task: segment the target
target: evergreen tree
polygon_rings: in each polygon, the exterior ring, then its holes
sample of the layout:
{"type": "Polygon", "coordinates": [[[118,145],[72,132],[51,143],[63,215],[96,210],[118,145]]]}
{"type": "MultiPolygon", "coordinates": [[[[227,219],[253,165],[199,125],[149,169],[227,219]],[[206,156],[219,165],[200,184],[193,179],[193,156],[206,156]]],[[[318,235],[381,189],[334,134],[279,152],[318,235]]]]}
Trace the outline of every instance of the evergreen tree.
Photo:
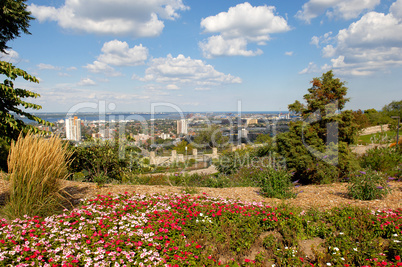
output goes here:
{"type": "Polygon", "coordinates": [[[347,92],[347,88],[344,82],[334,76],[332,71],[328,71],[318,78],[312,80],[312,87],[308,89],[308,94],[303,96],[307,104],[303,105],[298,101],[288,106],[289,110],[302,116],[303,121],[291,122],[289,132],[277,136],[277,144],[278,152],[286,158],[287,166],[295,171],[296,179],[300,179],[305,183],[314,183],[333,182],[339,178],[344,177],[352,170],[357,168],[357,163],[349,149],[348,145],[354,142],[358,132],[358,125],[353,122],[353,115],[352,111],[341,111],[349,100],[346,96],[347,92]]]}

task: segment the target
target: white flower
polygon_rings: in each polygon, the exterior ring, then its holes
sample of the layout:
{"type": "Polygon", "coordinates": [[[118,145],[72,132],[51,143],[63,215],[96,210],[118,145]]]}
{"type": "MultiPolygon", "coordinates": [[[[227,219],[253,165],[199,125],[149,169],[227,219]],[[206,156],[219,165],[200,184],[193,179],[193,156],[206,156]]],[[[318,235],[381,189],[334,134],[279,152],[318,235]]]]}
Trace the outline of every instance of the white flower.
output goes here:
{"type": "Polygon", "coordinates": [[[326,263],[327,266],[332,266],[331,263],[326,263]]]}
{"type": "Polygon", "coordinates": [[[353,248],[354,251],[358,251],[358,249],[357,248],[353,248]]]}

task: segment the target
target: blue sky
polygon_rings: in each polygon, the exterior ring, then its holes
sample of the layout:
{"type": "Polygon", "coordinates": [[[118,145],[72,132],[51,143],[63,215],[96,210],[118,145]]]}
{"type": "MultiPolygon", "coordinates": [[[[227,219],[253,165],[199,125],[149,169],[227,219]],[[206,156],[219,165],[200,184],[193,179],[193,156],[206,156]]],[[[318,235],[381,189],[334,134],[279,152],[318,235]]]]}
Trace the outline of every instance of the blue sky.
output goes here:
{"type": "Polygon", "coordinates": [[[352,110],[374,108],[379,109],[394,100],[402,100],[402,0],[281,0],[265,1],[203,0],[44,0],[40,1],[26,1],[35,19],[29,29],[32,35],[23,35],[8,44],[12,48],[7,55],[0,55],[1,59],[11,62],[39,78],[39,85],[17,80],[16,86],[40,93],[41,97],[32,101],[43,106],[42,111],[48,112],[85,111],[95,111],[96,107],[105,106],[107,111],[129,111],[150,112],[153,105],[158,107],[156,111],[236,111],[240,102],[242,111],[287,111],[287,106],[297,100],[301,100],[309,87],[312,79],[331,69],[342,80],[347,82],[349,102],[345,108],[352,110]]]}

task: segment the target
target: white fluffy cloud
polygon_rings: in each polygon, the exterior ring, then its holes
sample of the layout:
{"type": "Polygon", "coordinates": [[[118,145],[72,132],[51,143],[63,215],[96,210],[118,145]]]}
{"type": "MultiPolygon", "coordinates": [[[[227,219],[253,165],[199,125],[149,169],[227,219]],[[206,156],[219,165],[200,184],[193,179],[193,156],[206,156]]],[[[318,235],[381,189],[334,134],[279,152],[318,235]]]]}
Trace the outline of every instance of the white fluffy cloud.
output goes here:
{"type": "Polygon", "coordinates": [[[128,35],[134,37],[150,37],[160,35],[164,27],[163,19],[173,20],[179,17],[179,12],[189,9],[183,4],[182,0],[138,0],[134,1],[120,0],[111,1],[109,0],[65,0],[64,5],[59,8],[32,4],[27,8],[40,22],[48,20],[57,22],[62,28],[82,31],[90,33],[116,35],[128,35]]]}
{"type": "Polygon", "coordinates": [[[396,18],[402,19],[402,0],[398,0],[392,4],[390,8],[390,13],[396,18]]]}
{"type": "Polygon", "coordinates": [[[297,11],[296,17],[308,23],[313,19],[325,13],[327,17],[331,18],[335,18],[348,19],[356,18],[363,13],[374,9],[378,5],[380,4],[380,0],[311,0],[303,5],[302,10],[297,11]]]}
{"type": "Polygon", "coordinates": [[[18,63],[20,60],[19,53],[14,50],[10,49],[6,49],[5,52],[7,53],[0,52],[0,59],[1,61],[5,61],[13,64],[18,63]]]}
{"type": "Polygon", "coordinates": [[[144,64],[148,57],[148,49],[141,44],[132,48],[130,48],[127,42],[124,42],[117,40],[104,43],[104,44],[101,50],[102,52],[92,64],[88,64],[85,66],[90,72],[95,73],[103,73],[109,76],[119,76],[122,74],[109,65],[120,66],[133,66],[140,65],[144,64]]]}
{"type": "Polygon", "coordinates": [[[121,73],[116,71],[113,67],[110,66],[106,63],[98,61],[95,61],[91,64],[87,64],[87,65],[83,67],[87,69],[91,72],[94,73],[102,73],[108,76],[114,77],[123,75],[121,73]]]}
{"type": "Polygon", "coordinates": [[[263,53],[261,49],[255,50],[257,51],[247,50],[247,40],[243,37],[231,39],[226,40],[220,35],[214,36],[208,38],[207,42],[200,42],[199,46],[202,50],[205,57],[210,58],[218,56],[238,56],[236,55],[245,56],[252,56],[259,55],[263,53]]]}
{"type": "Polygon", "coordinates": [[[129,66],[142,65],[147,60],[148,54],[148,49],[141,44],[132,48],[130,48],[127,42],[117,41],[119,40],[114,40],[104,44],[101,50],[103,53],[98,57],[98,61],[108,64],[118,66],[129,66]]]}
{"type": "Polygon", "coordinates": [[[78,82],[78,85],[83,86],[92,86],[96,85],[96,82],[89,78],[84,78],[83,80],[82,78],[80,82],[78,82]]]}
{"type": "Polygon", "coordinates": [[[309,64],[306,68],[299,72],[299,74],[301,74],[314,73],[319,71],[319,69],[315,63],[313,62],[309,62],[309,64]]]}
{"type": "Polygon", "coordinates": [[[41,63],[36,66],[41,70],[59,70],[62,68],[55,66],[54,66],[50,64],[41,63]]]}
{"type": "Polygon", "coordinates": [[[240,78],[227,74],[216,71],[213,66],[205,64],[202,60],[191,59],[190,57],[186,57],[180,54],[176,58],[169,54],[166,58],[156,58],[151,60],[143,78],[136,78],[142,81],[154,81],[160,83],[168,84],[169,89],[175,89],[172,85],[180,84],[184,84],[197,87],[202,86],[216,86],[225,84],[240,83],[242,82],[240,78]]]}
{"type": "MultiPolygon", "coordinates": [[[[332,39],[332,43],[325,46],[322,50],[323,57],[331,58],[331,67],[340,73],[355,75],[369,75],[377,71],[384,71],[390,68],[402,66],[402,17],[398,16],[402,10],[402,0],[398,0],[392,5],[388,14],[374,12],[370,12],[366,14],[360,19],[352,24],[347,28],[340,30],[336,36],[332,39]]],[[[317,38],[321,40],[327,40],[324,38],[317,38]]]]}
{"type": "Polygon", "coordinates": [[[214,16],[207,17],[201,21],[201,27],[204,33],[219,33],[219,35],[215,35],[199,43],[205,57],[209,58],[219,56],[232,56],[236,55],[247,56],[254,56],[263,53],[260,49],[253,51],[247,49],[247,44],[251,42],[256,43],[259,45],[264,45],[271,39],[270,35],[276,33],[285,32],[290,30],[286,20],[282,17],[275,15],[275,7],[269,6],[253,6],[247,2],[232,7],[226,12],[222,12],[214,16]]]}

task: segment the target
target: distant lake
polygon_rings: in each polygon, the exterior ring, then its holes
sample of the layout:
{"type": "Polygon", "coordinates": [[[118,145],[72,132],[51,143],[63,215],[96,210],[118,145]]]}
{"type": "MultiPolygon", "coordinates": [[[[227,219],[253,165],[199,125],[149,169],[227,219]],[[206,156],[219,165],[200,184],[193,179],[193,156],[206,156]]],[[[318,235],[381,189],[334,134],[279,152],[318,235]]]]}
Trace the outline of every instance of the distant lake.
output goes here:
{"type": "MultiPolygon", "coordinates": [[[[104,120],[109,121],[116,120],[114,121],[125,120],[134,120],[141,121],[155,119],[165,119],[176,120],[181,119],[180,113],[174,112],[170,112],[162,113],[162,112],[154,114],[146,113],[130,113],[109,113],[102,115],[97,114],[99,113],[77,113],[73,115],[84,121],[93,121],[104,120]]],[[[40,118],[53,123],[62,120],[66,120],[66,113],[32,113],[36,116],[40,118]]],[[[236,116],[239,114],[236,112],[183,112],[183,115],[186,117],[192,114],[194,115],[209,116],[207,117],[214,116],[224,115],[231,116],[236,116]]],[[[241,112],[242,116],[247,115],[258,115],[256,114],[273,115],[279,114],[282,112],[276,111],[260,111],[256,112],[241,112]]],[[[33,122],[23,117],[23,118],[16,116],[25,122],[33,122]]]]}

